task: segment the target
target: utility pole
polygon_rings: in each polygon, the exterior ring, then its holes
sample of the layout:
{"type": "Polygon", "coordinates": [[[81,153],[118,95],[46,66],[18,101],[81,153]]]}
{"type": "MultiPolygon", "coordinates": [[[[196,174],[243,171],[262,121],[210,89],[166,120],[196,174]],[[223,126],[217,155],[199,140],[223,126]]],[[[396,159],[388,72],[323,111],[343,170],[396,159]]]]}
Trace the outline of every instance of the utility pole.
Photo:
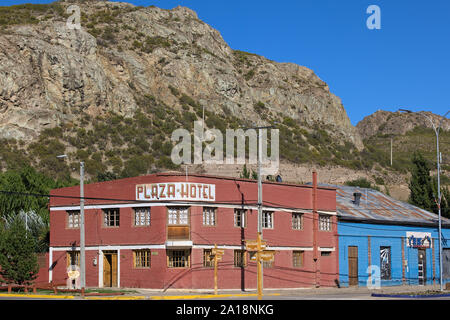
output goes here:
{"type": "MultiPolygon", "coordinates": [[[[444,120],[450,112],[450,109],[446,114],[442,116],[438,127],[437,128],[432,118],[421,112],[418,112],[418,114],[426,118],[432,125],[433,130],[435,131],[436,137],[437,161],[437,169],[438,191],[438,197],[436,201],[438,206],[438,215],[439,219],[438,221],[439,243],[439,253],[440,287],[440,292],[444,291],[443,286],[443,276],[442,271],[443,273],[442,264],[442,230],[441,207],[441,200],[440,177],[440,161],[439,140],[439,136],[440,130],[444,120]]],[[[412,111],[404,109],[400,109],[399,111],[410,113],[414,113],[412,111]]]]}
{"type": "Polygon", "coordinates": [[[85,202],[84,195],[84,162],[80,162],[80,270],[80,283],[82,291],[86,285],[86,278],[85,257],[85,226],[84,203],[85,202]]]}
{"type": "Polygon", "coordinates": [[[257,263],[257,290],[258,300],[262,300],[263,290],[263,266],[261,261],[261,257],[263,253],[263,246],[262,242],[263,232],[263,213],[262,208],[263,204],[262,189],[262,177],[261,173],[262,155],[262,129],[271,129],[275,127],[274,125],[270,126],[260,127],[246,128],[251,129],[258,130],[258,152],[257,161],[258,195],[258,216],[257,239],[256,257],[257,263]]]}
{"type": "MultiPolygon", "coordinates": [[[[84,175],[85,163],[80,161],[80,284],[83,295],[86,284],[85,250],[85,222],[84,205],[85,201],[84,194],[84,175]]],[[[59,159],[63,159],[69,157],[65,154],[56,156],[59,159]]]]}
{"type": "Polygon", "coordinates": [[[258,223],[257,246],[257,273],[258,277],[257,278],[258,300],[262,300],[263,282],[263,271],[260,254],[261,254],[262,229],[262,180],[261,173],[262,151],[262,136],[261,127],[258,130],[258,162],[257,160],[258,165],[257,169],[258,173],[258,223]]]}

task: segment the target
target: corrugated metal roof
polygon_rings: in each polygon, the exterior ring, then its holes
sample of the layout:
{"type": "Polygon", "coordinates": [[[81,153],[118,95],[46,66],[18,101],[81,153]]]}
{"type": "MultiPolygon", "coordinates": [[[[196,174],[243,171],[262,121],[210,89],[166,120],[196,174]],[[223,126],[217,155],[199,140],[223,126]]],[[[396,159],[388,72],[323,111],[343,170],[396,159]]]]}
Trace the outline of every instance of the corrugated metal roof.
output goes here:
{"type": "MultiPolygon", "coordinates": [[[[409,223],[419,223],[436,224],[438,220],[438,215],[427,211],[405,202],[400,201],[386,195],[376,190],[357,187],[323,184],[319,184],[322,186],[336,188],[336,204],[338,217],[359,220],[372,220],[378,222],[395,222],[408,224],[409,223]],[[357,205],[354,200],[354,193],[361,193],[360,203],[357,205]]],[[[446,225],[450,225],[450,220],[442,217],[442,223],[446,225]]]]}

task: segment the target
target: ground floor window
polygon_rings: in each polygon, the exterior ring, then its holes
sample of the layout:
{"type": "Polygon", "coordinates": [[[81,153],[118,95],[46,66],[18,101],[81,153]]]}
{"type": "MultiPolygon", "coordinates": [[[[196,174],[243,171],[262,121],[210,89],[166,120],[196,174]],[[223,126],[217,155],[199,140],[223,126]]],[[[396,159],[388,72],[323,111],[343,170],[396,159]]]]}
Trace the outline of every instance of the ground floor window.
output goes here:
{"type": "Polygon", "coordinates": [[[274,261],[272,260],[268,261],[263,261],[263,268],[273,268],[274,261]]]}
{"type": "Polygon", "coordinates": [[[67,254],[67,266],[80,266],[80,251],[68,251],[67,254]]]}
{"type": "Polygon", "coordinates": [[[204,249],[203,254],[203,267],[209,268],[214,267],[214,259],[211,257],[212,251],[211,249],[204,249]]]}
{"type": "Polygon", "coordinates": [[[234,250],[234,267],[245,267],[246,265],[245,250],[234,250]]]}
{"type": "Polygon", "coordinates": [[[304,251],[293,251],[293,267],[298,268],[299,268],[303,267],[304,253],[304,251]]]}
{"type": "Polygon", "coordinates": [[[135,250],[133,251],[134,261],[134,267],[137,268],[150,268],[150,263],[151,251],[149,250],[135,250]]]}
{"type": "Polygon", "coordinates": [[[167,255],[168,267],[171,268],[188,268],[190,265],[190,250],[169,250],[167,251],[167,255]]]}

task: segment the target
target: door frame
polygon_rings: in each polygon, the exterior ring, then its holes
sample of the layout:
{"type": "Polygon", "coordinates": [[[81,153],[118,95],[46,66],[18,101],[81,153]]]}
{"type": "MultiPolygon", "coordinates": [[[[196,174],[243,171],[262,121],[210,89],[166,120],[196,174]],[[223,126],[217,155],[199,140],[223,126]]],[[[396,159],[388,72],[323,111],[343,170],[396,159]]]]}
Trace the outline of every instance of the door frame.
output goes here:
{"type": "Polygon", "coordinates": [[[424,285],[424,287],[427,283],[427,251],[428,250],[419,248],[417,252],[418,254],[418,279],[419,285],[424,285]],[[424,260],[423,267],[423,283],[420,283],[421,280],[419,276],[419,269],[420,255],[422,251],[423,253],[423,262],[424,260]]]}
{"type": "Polygon", "coordinates": [[[99,262],[98,260],[99,266],[99,278],[98,276],[99,284],[98,282],[99,288],[104,288],[104,280],[103,276],[104,270],[104,264],[105,252],[106,254],[111,253],[113,253],[117,255],[117,262],[116,260],[117,268],[117,288],[120,288],[120,249],[101,249],[103,250],[99,250],[99,262]]]}

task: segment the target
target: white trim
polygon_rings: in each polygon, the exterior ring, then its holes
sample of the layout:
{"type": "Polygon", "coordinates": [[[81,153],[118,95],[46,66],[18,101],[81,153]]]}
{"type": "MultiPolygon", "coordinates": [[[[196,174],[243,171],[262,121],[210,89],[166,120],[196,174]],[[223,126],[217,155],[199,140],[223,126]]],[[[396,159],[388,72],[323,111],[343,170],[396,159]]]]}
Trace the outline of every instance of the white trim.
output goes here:
{"type": "Polygon", "coordinates": [[[336,215],[338,214],[334,211],[326,211],[318,210],[317,212],[320,214],[332,215],[336,215]]]}
{"type": "Polygon", "coordinates": [[[334,252],[335,250],[335,248],[333,247],[319,247],[318,250],[322,252],[334,252]]]}
{"type": "MultiPolygon", "coordinates": [[[[98,265],[100,270],[100,264],[103,264],[103,251],[112,250],[110,251],[128,250],[151,249],[167,249],[166,244],[159,244],[157,245],[131,245],[109,246],[94,246],[85,248],[86,251],[92,251],[96,250],[100,252],[98,265]],[[100,254],[102,255],[100,258],[100,254]]],[[[311,251],[314,249],[311,247],[300,247],[278,246],[268,246],[267,249],[272,250],[287,251],[292,250],[296,250],[311,251]]],[[[233,250],[245,249],[245,245],[218,245],[218,248],[223,249],[235,249],[233,250]]],[[[57,251],[70,251],[74,249],[74,247],[50,247],[50,252],[57,251]]],[[[191,244],[193,249],[210,249],[214,248],[214,245],[199,245],[191,244]]],[[[319,247],[319,251],[334,251],[336,248],[323,248],[319,247]]],[[[186,243],[190,241],[171,241],[175,243],[179,242],[186,243]]],[[[79,249],[76,246],[75,249],[79,249]]]]}
{"type": "MultiPolygon", "coordinates": [[[[106,246],[108,245],[100,246],[95,246],[85,247],[86,252],[87,251],[91,251],[95,250],[100,251],[107,251],[109,250],[114,251],[114,250],[118,251],[119,249],[126,250],[150,249],[164,249],[166,248],[164,244],[160,245],[126,245],[106,246]]],[[[50,250],[55,251],[70,251],[74,249],[72,248],[79,249],[79,247],[78,247],[50,247],[50,250]]]]}
{"type": "Polygon", "coordinates": [[[175,249],[176,248],[189,248],[193,246],[193,242],[191,241],[166,241],[165,246],[165,248],[175,249]]]}
{"type": "Polygon", "coordinates": [[[53,266],[53,249],[51,246],[49,249],[49,284],[52,280],[53,272],[52,264],[53,266]]]}
{"type": "Polygon", "coordinates": [[[98,284],[99,288],[103,288],[103,271],[104,273],[103,266],[103,261],[104,257],[103,252],[102,250],[98,249],[98,255],[99,259],[98,264],[98,279],[99,283],[98,284]]]}
{"type": "MultiPolygon", "coordinates": [[[[150,207],[154,207],[181,206],[194,206],[203,207],[226,208],[237,209],[254,210],[258,210],[258,206],[244,205],[222,204],[213,203],[209,202],[194,202],[196,203],[188,202],[178,202],[174,203],[160,202],[156,203],[155,202],[151,203],[145,203],[123,204],[108,204],[92,205],[88,205],[83,208],[86,210],[104,209],[117,208],[129,208],[150,207]]],[[[312,210],[308,209],[291,209],[283,208],[263,207],[262,209],[265,211],[271,211],[275,212],[277,211],[295,213],[312,213],[312,210]]],[[[80,210],[80,207],[76,205],[72,206],[50,207],[50,211],[65,211],[80,210]]],[[[322,214],[336,215],[336,212],[328,211],[317,211],[322,214]]]]}

